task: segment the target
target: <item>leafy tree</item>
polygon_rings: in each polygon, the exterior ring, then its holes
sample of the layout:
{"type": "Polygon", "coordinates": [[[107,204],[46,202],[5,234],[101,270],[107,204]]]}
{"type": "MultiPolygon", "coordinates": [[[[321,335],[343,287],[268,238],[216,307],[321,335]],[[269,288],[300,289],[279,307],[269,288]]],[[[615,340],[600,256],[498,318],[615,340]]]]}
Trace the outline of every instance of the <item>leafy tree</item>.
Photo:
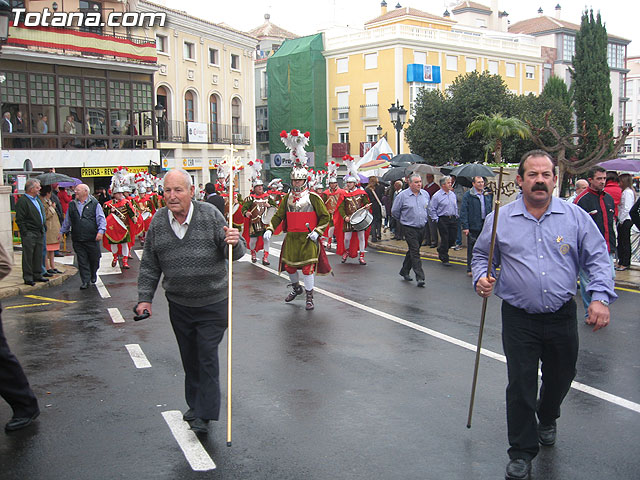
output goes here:
{"type": "Polygon", "coordinates": [[[487,145],[494,153],[495,163],[502,163],[502,151],[503,141],[509,137],[518,136],[523,139],[529,137],[530,134],[529,129],[525,123],[519,119],[514,117],[504,117],[498,113],[489,116],[481,114],[467,126],[467,133],[469,137],[479,134],[487,141],[487,145]]]}
{"type": "Polygon", "coordinates": [[[571,95],[569,91],[565,82],[559,77],[553,74],[547,81],[541,93],[541,97],[552,99],[556,99],[561,101],[566,104],[570,109],[571,105],[571,95]]]}
{"type": "Polygon", "coordinates": [[[602,22],[599,12],[594,20],[593,10],[585,11],[582,16],[580,29],[576,35],[575,46],[575,52],[571,74],[573,81],[573,101],[579,129],[584,124],[586,128],[586,135],[583,148],[580,152],[580,158],[589,156],[598,146],[599,133],[610,134],[613,127],[613,118],[611,114],[612,98],[610,87],[610,72],[607,60],[607,45],[608,41],[606,29],[602,22]]]}
{"type": "Polygon", "coordinates": [[[457,151],[455,141],[451,140],[455,138],[451,120],[450,108],[447,104],[447,100],[443,93],[438,90],[428,90],[422,89],[418,94],[415,104],[415,114],[409,122],[409,126],[405,131],[405,136],[409,144],[411,152],[421,156],[431,165],[443,165],[455,159],[457,151]]]}

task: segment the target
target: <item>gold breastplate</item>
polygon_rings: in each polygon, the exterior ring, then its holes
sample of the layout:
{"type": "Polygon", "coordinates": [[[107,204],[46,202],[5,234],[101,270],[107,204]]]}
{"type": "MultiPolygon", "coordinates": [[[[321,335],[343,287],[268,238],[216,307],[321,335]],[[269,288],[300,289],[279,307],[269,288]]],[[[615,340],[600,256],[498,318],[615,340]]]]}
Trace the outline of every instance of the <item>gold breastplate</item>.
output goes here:
{"type": "Polygon", "coordinates": [[[345,212],[347,216],[351,216],[354,212],[363,206],[367,202],[365,202],[362,194],[358,194],[353,196],[344,198],[345,208],[345,212]]]}
{"type": "Polygon", "coordinates": [[[334,213],[337,207],[338,201],[338,194],[334,194],[336,195],[327,195],[327,199],[325,202],[326,207],[330,214],[334,213]]]}
{"type": "Polygon", "coordinates": [[[287,204],[286,212],[310,212],[315,211],[310,199],[311,193],[307,190],[300,192],[291,192],[288,197],[287,204]]]}
{"type": "Polygon", "coordinates": [[[253,206],[251,210],[250,209],[252,222],[259,221],[262,215],[267,209],[269,207],[268,198],[257,199],[253,198],[253,206]]]}

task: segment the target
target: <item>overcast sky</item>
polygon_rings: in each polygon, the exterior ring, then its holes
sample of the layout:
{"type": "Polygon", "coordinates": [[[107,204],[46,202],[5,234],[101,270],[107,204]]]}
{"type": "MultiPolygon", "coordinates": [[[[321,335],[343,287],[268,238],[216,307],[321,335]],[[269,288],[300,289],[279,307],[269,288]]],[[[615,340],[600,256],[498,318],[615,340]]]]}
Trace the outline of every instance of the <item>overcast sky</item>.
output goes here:
{"type": "MultiPolygon", "coordinates": [[[[218,23],[224,23],[239,30],[246,31],[261,25],[264,21],[264,14],[269,13],[273,23],[298,35],[309,35],[332,23],[361,28],[365,22],[380,15],[380,0],[217,0],[212,2],[200,0],[165,0],[166,6],[218,23]]],[[[542,7],[546,15],[554,16],[556,3],[562,6],[562,19],[578,24],[585,6],[600,12],[607,27],[608,33],[632,40],[628,50],[629,55],[640,55],[640,0],[596,0],[592,1],[576,0],[539,0],[530,2],[521,0],[499,0],[499,8],[508,12],[511,23],[537,16],[538,7],[542,7]]],[[[399,0],[400,5],[416,8],[437,15],[442,15],[446,7],[460,3],[452,0],[399,0]]],[[[388,9],[394,8],[398,0],[387,0],[388,9]]],[[[480,4],[491,6],[491,0],[477,0],[480,4]]]]}

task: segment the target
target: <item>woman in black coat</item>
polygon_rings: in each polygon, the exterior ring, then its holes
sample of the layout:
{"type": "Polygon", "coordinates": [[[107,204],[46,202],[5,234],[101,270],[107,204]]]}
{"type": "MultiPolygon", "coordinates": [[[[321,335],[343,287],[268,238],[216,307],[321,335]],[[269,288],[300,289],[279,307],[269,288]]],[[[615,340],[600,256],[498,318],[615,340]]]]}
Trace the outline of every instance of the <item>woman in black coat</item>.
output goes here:
{"type": "Polygon", "coordinates": [[[380,185],[376,176],[369,177],[369,182],[365,190],[370,200],[372,207],[373,220],[370,235],[370,241],[377,242],[381,240],[382,226],[382,198],[384,195],[384,187],[380,185]]]}

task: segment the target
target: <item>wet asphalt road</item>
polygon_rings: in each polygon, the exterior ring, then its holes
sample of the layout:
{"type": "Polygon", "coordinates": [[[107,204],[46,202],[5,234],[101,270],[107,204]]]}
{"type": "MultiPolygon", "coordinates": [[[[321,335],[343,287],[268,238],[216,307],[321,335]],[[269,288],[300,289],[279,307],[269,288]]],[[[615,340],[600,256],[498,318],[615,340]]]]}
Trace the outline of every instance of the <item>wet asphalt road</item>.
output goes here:
{"type": "MultiPolygon", "coordinates": [[[[157,292],[153,317],[135,324],[130,313],[136,298],[137,258],[131,261],[132,270],[100,277],[111,297],[103,298],[95,288],[80,292],[77,276],[58,288],[40,290],[37,295],[59,301],[17,297],[4,301],[2,315],[6,336],[24,368],[40,401],[42,414],[31,428],[8,435],[0,433],[0,479],[139,479],[502,479],[507,459],[505,404],[506,366],[499,359],[482,357],[472,429],[465,429],[474,353],[453,341],[476,343],[481,301],[473,292],[462,265],[448,269],[431,260],[423,261],[427,276],[427,289],[419,289],[397,276],[402,256],[371,251],[365,268],[352,262],[342,266],[334,255],[330,257],[336,276],[317,279],[316,311],[306,313],[302,299],[284,305],[287,281],[270,270],[244,262],[234,264],[233,397],[233,447],[226,447],[226,337],[220,348],[223,394],[221,421],[212,424],[208,438],[199,439],[217,469],[201,472],[193,471],[165,421],[161,412],[185,409],[182,370],[162,291],[157,292]],[[126,348],[127,344],[139,344],[152,367],[137,369],[126,348]],[[126,322],[114,323],[107,309],[118,308],[126,322]]],[[[620,298],[612,307],[612,325],[596,334],[581,324],[581,347],[576,382],[598,390],[592,393],[572,389],[564,403],[556,447],[543,448],[533,464],[533,479],[637,479],[640,463],[640,292],[618,291],[620,298]]],[[[492,298],[489,303],[483,347],[501,356],[499,300],[492,298]]],[[[8,404],[0,401],[0,420],[7,421],[11,414],[8,404]]]]}

